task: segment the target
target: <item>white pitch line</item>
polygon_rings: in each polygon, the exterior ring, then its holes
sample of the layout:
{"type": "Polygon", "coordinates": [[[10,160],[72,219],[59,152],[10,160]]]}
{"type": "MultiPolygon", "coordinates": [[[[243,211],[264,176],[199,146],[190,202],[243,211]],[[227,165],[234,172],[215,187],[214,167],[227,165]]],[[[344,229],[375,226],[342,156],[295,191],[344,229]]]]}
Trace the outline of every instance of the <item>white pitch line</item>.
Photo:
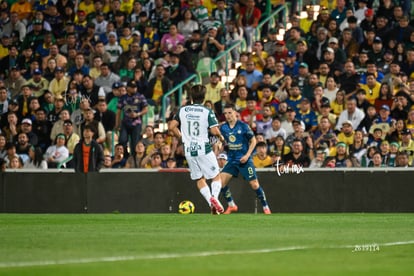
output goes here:
{"type": "MultiPolygon", "coordinates": [[[[336,246],[315,247],[309,246],[296,246],[262,249],[243,250],[225,251],[211,251],[187,253],[157,254],[153,255],[133,256],[124,256],[102,257],[77,259],[55,260],[20,262],[8,262],[0,263],[0,268],[26,267],[37,266],[51,266],[56,265],[79,264],[109,262],[131,261],[142,260],[164,259],[200,257],[205,257],[221,255],[232,255],[255,254],[260,254],[278,252],[314,249],[341,249],[354,248],[356,245],[340,245],[336,246]]],[[[383,247],[414,244],[414,240],[410,241],[401,241],[376,244],[378,243],[372,243],[374,244],[383,247]]]]}

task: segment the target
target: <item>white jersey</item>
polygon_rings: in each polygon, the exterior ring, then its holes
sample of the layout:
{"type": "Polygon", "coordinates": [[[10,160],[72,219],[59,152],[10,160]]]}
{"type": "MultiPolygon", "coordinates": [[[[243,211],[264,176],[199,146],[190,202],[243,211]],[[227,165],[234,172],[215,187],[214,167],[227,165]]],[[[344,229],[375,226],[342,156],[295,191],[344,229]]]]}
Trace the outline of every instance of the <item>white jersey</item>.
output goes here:
{"type": "Polygon", "coordinates": [[[205,155],[211,152],[211,148],[209,140],[209,129],[213,127],[218,126],[218,122],[216,117],[213,111],[203,106],[204,105],[194,104],[196,105],[184,106],[180,108],[175,116],[175,120],[177,120],[180,124],[180,128],[186,156],[196,156],[205,155]]]}

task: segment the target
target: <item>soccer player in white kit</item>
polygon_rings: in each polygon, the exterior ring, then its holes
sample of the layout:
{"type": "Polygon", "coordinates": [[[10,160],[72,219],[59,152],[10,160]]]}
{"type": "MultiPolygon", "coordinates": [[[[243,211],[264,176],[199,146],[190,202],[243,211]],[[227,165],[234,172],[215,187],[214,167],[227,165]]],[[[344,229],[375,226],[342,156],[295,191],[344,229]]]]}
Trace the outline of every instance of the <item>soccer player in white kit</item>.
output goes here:
{"type": "Polygon", "coordinates": [[[218,122],[214,112],[203,105],[206,92],[205,86],[201,85],[195,85],[190,90],[192,104],[180,108],[175,115],[172,121],[170,121],[168,127],[170,131],[184,143],[185,156],[189,166],[191,179],[196,180],[199,191],[206,200],[211,208],[213,214],[219,214],[225,212],[218,198],[221,188],[221,182],[219,166],[215,155],[212,149],[209,139],[209,132],[223,141],[225,140],[220,131],[218,122]],[[207,179],[212,179],[211,190],[207,184],[207,179]]]}

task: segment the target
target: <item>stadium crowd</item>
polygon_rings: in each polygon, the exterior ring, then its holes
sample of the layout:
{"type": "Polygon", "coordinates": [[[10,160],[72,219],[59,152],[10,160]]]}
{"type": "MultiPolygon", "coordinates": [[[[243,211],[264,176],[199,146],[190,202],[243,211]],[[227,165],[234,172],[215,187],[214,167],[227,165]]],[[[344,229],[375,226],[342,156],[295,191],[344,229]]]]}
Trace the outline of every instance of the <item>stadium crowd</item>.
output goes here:
{"type": "MultiPolygon", "coordinates": [[[[411,17],[411,1],[381,0],[375,8],[372,0],[347,1],[343,0],[322,0],[316,17],[316,6],[304,6],[307,16],[303,17],[294,8],[297,2],[293,0],[288,29],[278,22],[274,28],[262,27],[260,41],[255,41],[256,27],[265,14],[267,0],[194,0],[190,1],[148,0],[40,0],[36,1],[4,0],[0,2],[0,159],[3,168],[55,168],[62,164],[70,169],[76,165],[69,158],[75,154],[78,160],[91,139],[101,146],[103,154],[94,156],[94,169],[107,168],[168,168],[187,167],[181,142],[166,133],[154,132],[155,128],[144,120],[148,112],[162,115],[161,97],[194,72],[200,57],[215,57],[236,41],[245,39],[247,51],[236,49],[231,52],[232,66],[238,73],[230,87],[220,79],[225,71],[222,62],[218,63],[219,72],[211,72],[209,81],[205,83],[207,90],[205,105],[214,110],[219,121],[224,122],[223,109],[228,102],[236,105],[241,120],[249,124],[254,131],[258,142],[253,160],[257,168],[270,167],[274,165],[310,167],[406,167],[414,165],[414,21],[411,17]],[[83,146],[75,146],[82,140],[83,146]]],[[[168,110],[173,114],[180,102],[176,94],[171,96],[168,110]]],[[[226,154],[215,148],[220,165],[225,164],[226,154]]],[[[281,5],[283,1],[271,1],[273,9],[281,5]]]]}

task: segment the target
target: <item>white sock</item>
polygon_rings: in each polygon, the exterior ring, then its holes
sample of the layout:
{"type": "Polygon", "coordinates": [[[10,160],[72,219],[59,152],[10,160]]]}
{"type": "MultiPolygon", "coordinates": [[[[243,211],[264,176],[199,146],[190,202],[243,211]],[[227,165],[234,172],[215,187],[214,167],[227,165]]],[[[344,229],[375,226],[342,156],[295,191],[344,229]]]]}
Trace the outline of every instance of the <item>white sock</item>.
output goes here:
{"type": "Polygon", "coordinates": [[[211,203],[210,202],[211,195],[210,188],[207,186],[204,187],[199,190],[203,197],[205,198],[209,205],[209,207],[211,203]]]}
{"type": "Polygon", "coordinates": [[[212,196],[218,199],[220,191],[221,191],[221,181],[213,181],[211,184],[212,196]]]}
{"type": "Polygon", "coordinates": [[[229,202],[228,201],[228,206],[234,207],[235,206],[235,202],[233,200],[229,202]]]}

